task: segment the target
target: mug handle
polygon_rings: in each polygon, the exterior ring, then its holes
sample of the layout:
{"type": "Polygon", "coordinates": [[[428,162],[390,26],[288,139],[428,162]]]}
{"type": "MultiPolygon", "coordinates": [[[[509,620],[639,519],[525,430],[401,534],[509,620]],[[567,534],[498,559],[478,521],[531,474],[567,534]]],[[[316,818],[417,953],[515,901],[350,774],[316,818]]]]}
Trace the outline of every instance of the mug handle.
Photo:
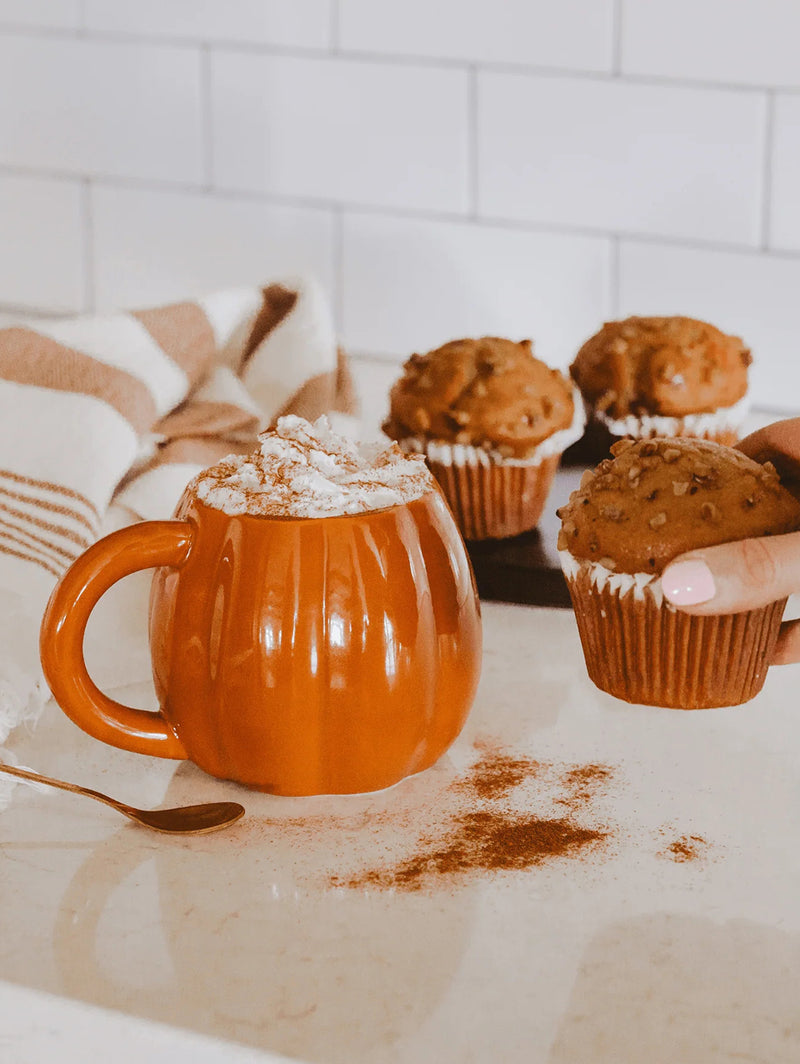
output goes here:
{"type": "Polygon", "coordinates": [[[128,707],[103,694],[88,675],[83,652],[84,635],[89,616],[100,598],[112,585],[123,577],[143,569],[160,566],[181,567],[186,560],[192,546],[194,526],[186,520],[145,521],[119,530],[96,542],[71,565],[54,589],[43,617],[40,633],[40,656],[45,678],[56,701],[69,718],[88,734],[108,744],[133,752],[168,758],[187,759],[188,755],[182,743],[162,714],[128,707]]]}

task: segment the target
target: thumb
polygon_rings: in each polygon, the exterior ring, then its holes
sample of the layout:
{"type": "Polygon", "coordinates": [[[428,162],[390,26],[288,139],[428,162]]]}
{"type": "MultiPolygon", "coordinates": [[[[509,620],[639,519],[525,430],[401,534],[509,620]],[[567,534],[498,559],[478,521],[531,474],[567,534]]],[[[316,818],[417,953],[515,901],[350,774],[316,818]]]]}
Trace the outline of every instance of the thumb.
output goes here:
{"type": "Polygon", "coordinates": [[[726,614],[758,608],[800,590],[800,531],[783,535],[747,539],[698,550],[679,556],[666,567],[660,579],[665,599],[680,609],[695,614],[726,614]]]}

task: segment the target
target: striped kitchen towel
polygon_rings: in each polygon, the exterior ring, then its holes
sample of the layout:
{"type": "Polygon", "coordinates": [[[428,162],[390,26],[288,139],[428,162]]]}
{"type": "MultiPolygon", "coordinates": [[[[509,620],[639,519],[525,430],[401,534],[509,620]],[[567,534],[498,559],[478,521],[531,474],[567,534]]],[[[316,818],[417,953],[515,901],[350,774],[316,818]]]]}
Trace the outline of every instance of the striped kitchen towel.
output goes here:
{"type": "Polygon", "coordinates": [[[112,501],[120,504],[131,519],[169,517],[188,480],[204,466],[233,451],[247,452],[256,446],[256,434],[282,414],[291,412],[312,418],[327,413],[353,414],[355,402],[346,360],[337,346],[326,299],[313,283],[282,282],[259,288],[234,290],[155,309],[53,321],[29,321],[0,328],[0,744],[19,722],[35,720],[48,696],[38,663],[38,629],[46,602],[57,578],[98,535],[112,501]]]}

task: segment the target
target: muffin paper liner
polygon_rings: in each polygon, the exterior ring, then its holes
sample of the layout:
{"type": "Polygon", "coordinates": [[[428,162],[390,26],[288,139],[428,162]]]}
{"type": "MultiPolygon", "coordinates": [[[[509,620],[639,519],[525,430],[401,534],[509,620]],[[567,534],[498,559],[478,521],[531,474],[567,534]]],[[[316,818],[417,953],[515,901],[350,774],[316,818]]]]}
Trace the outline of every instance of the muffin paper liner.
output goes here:
{"type": "Polygon", "coordinates": [[[474,540],[511,537],[535,527],[541,516],[561,455],[555,454],[544,458],[534,465],[496,463],[471,465],[444,463],[428,458],[429,468],[441,487],[465,539],[474,540]]]}
{"type": "Polygon", "coordinates": [[[495,451],[471,445],[418,437],[406,437],[397,442],[405,452],[424,454],[429,468],[441,487],[465,539],[472,540],[512,537],[535,528],[541,516],[563,451],[582,436],[585,425],[585,410],[579,391],[573,388],[573,417],[570,425],[551,434],[523,457],[508,457],[495,451]]]}
{"type": "Polygon", "coordinates": [[[620,418],[612,418],[599,411],[592,411],[589,416],[605,428],[612,436],[645,439],[655,437],[692,437],[705,439],[730,446],[734,445],[740,437],[740,428],[749,411],[749,398],[746,394],[741,400],[729,407],[722,407],[713,412],[696,414],[688,414],[681,417],[643,414],[638,416],[633,414],[620,418]]]}
{"type": "Polygon", "coordinates": [[[787,599],[744,613],[708,616],[691,615],[675,609],[660,595],[660,581],[639,573],[628,582],[617,579],[597,581],[592,562],[564,565],[589,676],[599,688],[627,702],[682,709],[697,709],[739,705],[754,697],[763,687],[787,599]]]}

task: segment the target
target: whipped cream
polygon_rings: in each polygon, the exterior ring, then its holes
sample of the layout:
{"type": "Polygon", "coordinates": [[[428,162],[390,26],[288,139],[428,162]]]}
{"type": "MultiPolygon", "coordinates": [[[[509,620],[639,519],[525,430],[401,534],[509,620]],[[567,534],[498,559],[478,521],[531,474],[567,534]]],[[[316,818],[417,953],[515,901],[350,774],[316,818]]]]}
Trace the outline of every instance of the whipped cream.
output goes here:
{"type": "Polygon", "coordinates": [[[232,515],[249,514],[265,516],[314,518],[362,513],[410,502],[433,489],[434,483],[422,457],[405,455],[396,444],[354,442],[334,432],[325,416],[312,423],[293,415],[280,418],[275,429],[259,434],[260,449],[248,456],[232,455],[199,474],[194,483],[196,495],[206,505],[232,515]]]}

